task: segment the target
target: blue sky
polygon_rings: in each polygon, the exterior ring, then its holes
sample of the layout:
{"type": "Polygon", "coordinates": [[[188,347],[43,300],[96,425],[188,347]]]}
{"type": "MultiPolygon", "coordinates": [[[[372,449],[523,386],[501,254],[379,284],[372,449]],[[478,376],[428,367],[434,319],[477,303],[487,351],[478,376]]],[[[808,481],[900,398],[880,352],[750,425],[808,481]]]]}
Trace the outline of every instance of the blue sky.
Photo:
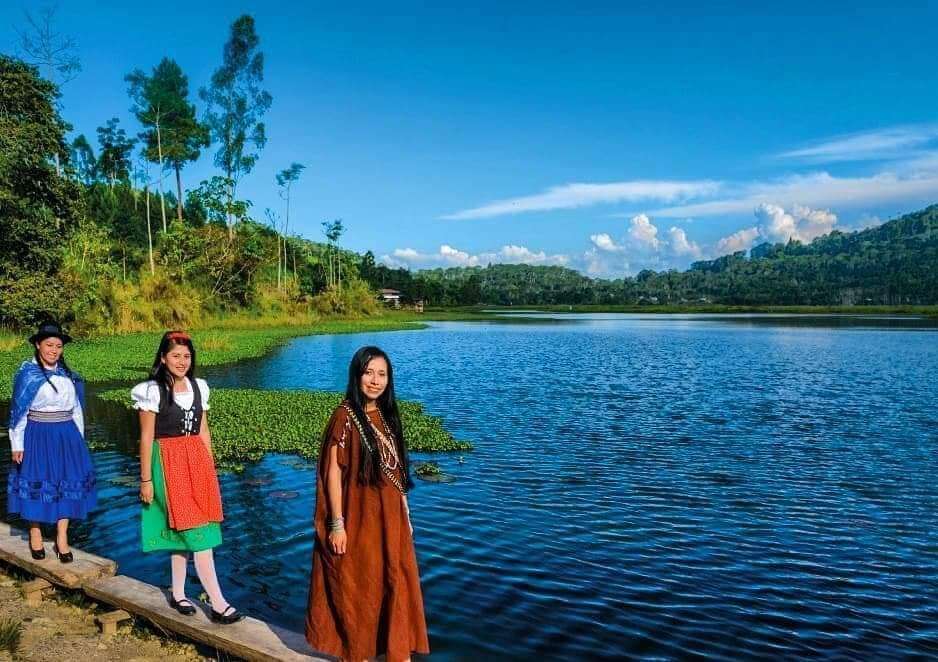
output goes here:
{"type": "MultiPolygon", "coordinates": [[[[92,140],[96,128],[115,115],[136,132],[122,76],[134,68],[150,69],[164,56],[175,58],[189,76],[193,97],[218,65],[230,23],[242,12],[254,15],[266,60],[266,87],[274,97],[266,119],[269,140],[257,166],[239,188],[261,220],[265,207],[282,208],[273,176],[295,160],[308,166],[293,191],[292,227],[307,238],[321,239],[320,221],[342,217],[348,229],[341,243],[356,251],[370,250],[390,264],[418,267],[505,262],[564,264],[593,275],[616,276],[647,268],[685,268],[691,261],[790,237],[808,240],[833,228],[858,229],[938,201],[938,54],[934,39],[938,5],[930,3],[789,3],[769,11],[755,3],[464,3],[460,9],[429,3],[362,3],[356,9],[316,3],[161,2],[156,16],[146,3],[60,1],[58,28],[76,39],[84,71],[64,88],[64,116],[92,140]]],[[[36,10],[41,3],[10,1],[0,8],[0,49],[12,53],[25,7],[36,10]]],[[[213,174],[212,150],[182,173],[188,187],[213,174]]]]}

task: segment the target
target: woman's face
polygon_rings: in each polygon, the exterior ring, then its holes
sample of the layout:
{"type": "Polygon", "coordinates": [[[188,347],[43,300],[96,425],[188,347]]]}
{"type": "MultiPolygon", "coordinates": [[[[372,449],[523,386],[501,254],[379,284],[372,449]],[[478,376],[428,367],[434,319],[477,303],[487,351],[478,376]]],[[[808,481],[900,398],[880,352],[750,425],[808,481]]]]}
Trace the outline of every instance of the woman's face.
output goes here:
{"type": "Polygon", "coordinates": [[[40,357],[43,363],[48,366],[54,366],[58,361],[62,354],[63,346],[61,339],[54,337],[49,337],[37,343],[36,344],[40,357]]]}
{"type": "Polygon", "coordinates": [[[160,359],[174,377],[180,379],[184,377],[188,371],[191,365],[192,359],[190,349],[185,345],[173,345],[160,359]]]}
{"type": "Polygon", "coordinates": [[[383,357],[375,357],[368,362],[360,380],[360,388],[367,400],[376,400],[382,395],[386,388],[388,383],[388,365],[386,361],[383,357]]]}

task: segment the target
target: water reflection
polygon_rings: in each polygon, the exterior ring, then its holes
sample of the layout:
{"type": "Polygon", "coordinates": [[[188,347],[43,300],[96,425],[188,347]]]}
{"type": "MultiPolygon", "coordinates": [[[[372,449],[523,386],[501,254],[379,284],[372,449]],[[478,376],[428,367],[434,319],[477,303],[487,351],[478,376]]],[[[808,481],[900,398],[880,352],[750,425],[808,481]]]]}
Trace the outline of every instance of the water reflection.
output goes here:
{"type": "MultiPolygon", "coordinates": [[[[460,438],[473,440],[475,452],[433,458],[456,483],[420,483],[411,497],[433,650],[440,659],[614,657],[834,657],[872,660],[930,656],[938,641],[938,544],[938,416],[936,412],[938,348],[932,326],[889,319],[644,316],[557,319],[546,325],[439,323],[427,331],[300,338],[265,359],[208,371],[211,385],[343,390],[348,359],[361,344],[378,343],[393,357],[401,396],[420,400],[460,438]]],[[[218,569],[238,607],[288,627],[301,628],[308,579],[315,472],[311,462],[270,455],[240,475],[222,476],[227,518],[218,569]]],[[[137,553],[135,424],[131,413],[99,402],[89,409],[103,505],[79,528],[76,543],[117,558],[122,571],[158,584],[169,583],[166,559],[137,553]]]]}

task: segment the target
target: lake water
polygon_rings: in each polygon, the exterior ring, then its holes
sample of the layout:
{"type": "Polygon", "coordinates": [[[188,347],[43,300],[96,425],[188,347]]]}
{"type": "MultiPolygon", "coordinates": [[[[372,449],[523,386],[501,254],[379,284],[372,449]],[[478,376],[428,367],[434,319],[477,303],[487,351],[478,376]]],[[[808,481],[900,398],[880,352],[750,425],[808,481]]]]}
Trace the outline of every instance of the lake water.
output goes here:
{"type": "MultiPolygon", "coordinates": [[[[208,372],[210,385],[343,390],[349,357],[361,344],[378,343],[393,359],[399,396],[420,401],[475,451],[434,457],[455,483],[419,483],[410,497],[434,658],[445,659],[687,658],[794,657],[893,659],[938,655],[938,326],[933,322],[891,318],[740,316],[545,315],[535,323],[439,323],[424,331],[299,338],[266,358],[208,372]]],[[[228,597],[246,612],[301,630],[308,581],[315,469],[294,457],[270,456],[241,474],[222,477],[227,518],[217,563],[228,597]]],[[[75,544],[118,560],[122,572],[162,585],[168,584],[168,561],[138,553],[135,442],[131,415],[100,402],[90,407],[91,437],[107,447],[96,451],[101,505],[90,521],[76,528],[75,544]]]]}

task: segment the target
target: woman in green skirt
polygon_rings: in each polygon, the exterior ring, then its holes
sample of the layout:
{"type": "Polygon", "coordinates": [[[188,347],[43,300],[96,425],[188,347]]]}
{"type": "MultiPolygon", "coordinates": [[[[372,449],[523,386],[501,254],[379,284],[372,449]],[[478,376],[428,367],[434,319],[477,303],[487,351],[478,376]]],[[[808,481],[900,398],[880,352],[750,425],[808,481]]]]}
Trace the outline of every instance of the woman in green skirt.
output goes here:
{"type": "Polygon", "coordinates": [[[195,349],[190,337],[183,332],[175,331],[164,334],[155,358],[149,381],[136,385],[131,393],[135,408],[139,411],[141,431],[140,437],[142,521],[142,546],[144,552],[170,551],[172,575],[171,606],[184,615],[196,613],[195,605],[184,595],[188,556],[192,554],[198,577],[210,599],[212,621],[232,624],[244,617],[222,596],[214,565],[213,548],[221,544],[222,506],[219,485],[211,450],[211,439],[207,419],[209,388],[204,380],[195,378],[195,349]]]}

